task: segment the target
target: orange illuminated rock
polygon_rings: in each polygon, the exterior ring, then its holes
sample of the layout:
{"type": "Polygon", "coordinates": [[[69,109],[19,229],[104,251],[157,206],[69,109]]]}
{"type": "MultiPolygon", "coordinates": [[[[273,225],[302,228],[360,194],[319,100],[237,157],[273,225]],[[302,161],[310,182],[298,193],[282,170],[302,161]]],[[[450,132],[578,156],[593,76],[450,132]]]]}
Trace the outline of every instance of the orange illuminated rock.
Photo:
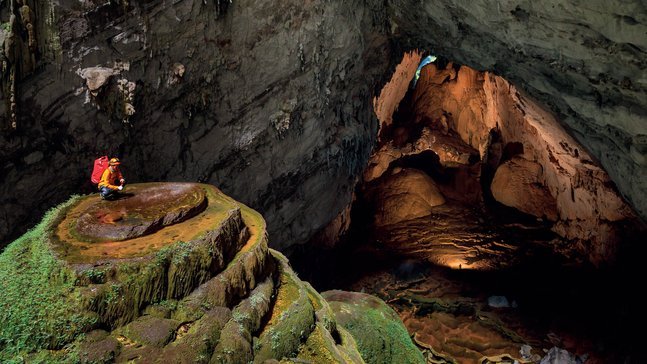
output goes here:
{"type": "Polygon", "coordinates": [[[491,187],[492,194],[496,200],[508,206],[513,207],[523,212],[539,217],[545,217],[552,221],[557,220],[558,214],[555,200],[546,187],[542,184],[542,166],[537,163],[518,157],[515,157],[510,160],[502,164],[496,171],[491,187]]]}
{"type": "Polygon", "coordinates": [[[432,179],[423,172],[415,169],[403,169],[386,178],[374,192],[376,204],[375,223],[376,226],[384,226],[393,224],[403,221],[429,215],[433,206],[441,205],[445,203],[445,199],[432,179]]]}
{"type": "MultiPolygon", "coordinates": [[[[384,93],[376,102],[376,114],[382,125],[391,126],[395,132],[388,138],[381,138],[364,174],[364,181],[374,181],[395,165],[401,165],[405,158],[432,151],[437,155],[443,167],[458,168],[460,173],[454,175],[454,181],[469,182],[462,187],[450,182],[449,186],[462,193],[467,188],[489,189],[489,183],[500,160],[517,156],[533,163],[515,163],[522,171],[511,171],[512,164],[501,166],[493,189],[494,198],[507,205],[536,216],[545,216],[554,222],[551,230],[574,243],[568,246],[586,255],[595,263],[613,259],[623,224],[633,224],[638,218],[616,190],[609,176],[580,144],[566,132],[554,115],[536,103],[503,78],[489,72],[483,72],[450,63],[444,66],[433,63],[423,68],[416,87],[400,105],[401,119],[396,119],[388,111],[397,109],[381,107],[404,99],[397,93],[384,93]],[[479,163],[484,166],[485,175],[463,168],[465,159],[472,159],[468,149],[479,151],[473,156],[481,160],[469,165],[474,168],[479,163]],[[450,137],[459,138],[469,149],[455,147],[446,141],[450,137]]],[[[466,199],[447,190],[445,181],[437,180],[446,198],[469,203],[480,202],[476,197],[466,199]]],[[[395,90],[407,85],[411,79],[405,79],[398,74],[392,78],[389,88],[395,90]]],[[[404,58],[403,62],[406,66],[411,61],[404,58]]]]}

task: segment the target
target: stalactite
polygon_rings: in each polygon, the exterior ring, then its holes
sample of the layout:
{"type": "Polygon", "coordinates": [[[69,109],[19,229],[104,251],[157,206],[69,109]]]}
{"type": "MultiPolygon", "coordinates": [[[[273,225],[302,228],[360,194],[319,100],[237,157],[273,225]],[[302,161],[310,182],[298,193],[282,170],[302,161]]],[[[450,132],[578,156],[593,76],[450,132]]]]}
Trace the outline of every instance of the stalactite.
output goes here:
{"type": "Polygon", "coordinates": [[[226,12],[231,4],[233,0],[217,0],[215,1],[216,7],[216,19],[220,18],[226,14],[226,12]]]}
{"type": "Polygon", "coordinates": [[[34,72],[38,59],[38,42],[36,20],[36,15],[30,0],[12,0],[7,3],[9,7],[9,18],[7,23],[3,23],[2,31],[4,41],[2,45],[2,88],[7,110],[5,115],[10,129],[14,130],[18,128],[19,91],[18,84],[24,77],[34,72]]]}

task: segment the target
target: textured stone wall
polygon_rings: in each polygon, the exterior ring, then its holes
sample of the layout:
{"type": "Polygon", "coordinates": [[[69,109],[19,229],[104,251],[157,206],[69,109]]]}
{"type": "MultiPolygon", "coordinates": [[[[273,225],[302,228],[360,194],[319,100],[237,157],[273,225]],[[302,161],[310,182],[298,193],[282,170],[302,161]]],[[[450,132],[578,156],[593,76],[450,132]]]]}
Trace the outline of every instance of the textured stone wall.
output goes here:
{"type": "MultiPolygon", "coordinates": [[[[27,229],[46,209],[66,199],[70,193],[92,191],[87,180],[92,159],[104,153],[120,155],[128,181],[196,181],[216,184],[229,194],[261,211],[268,221],[272,244],[279,248],[306,241],[342,211],[351,199],[351,192],[374,144],[377,125],[371,102],[405,51],[420,47],[477,69],[495,71],[552,109],[608,171],[622,193],[644,217],[647,213],[647,173],[646,78],[647,18],[644,2],[637,0],[613,4],[600,1],[550,1],[539,4],[528,1],[417,1],[409,0],[369,1],[197,1],[63,1],[32,4],[38,49],[34,55],[36,67],[17,82],[16,129],[12,127],[8,88],[2,89],[0,147],[0,243],[27,229]]],[[[12,10],[18,17],[17,0],[2,2],[1,21],[8,22],[12,10]]],[[[7,70],[3,68],[3,86],[10,85],[7,70]]],[[[19,35],[28,49],[29,33],[19,35]]]]}
{"type": "Polygon", "coordinates": [[[17,129],[0,132],[0,242],[24,230],[46,209],[67,198],[72,193],[93,191],[88,181],[92,160],[105,153],[121,156],[127,181],[197,181],[215,184],[229,194],[261,211],[268,221],[271,241],[278,248],[309,240],[313,233],[333,219],[350,200],[355,178],[361,171],[372,147],[377,123],[370,102],[374,87],[386,72],[390,57],[384,32],[384,10],[365,6],[363,2],[235,1],[225,8],[219,2],[191,0],[131,2],[130,3],[61,1],[55,8],[57,35],[43,34],[41,38],[58,38],[61,45],[59,57],[41,61],[39,72],[21,81],[17,129]]]}

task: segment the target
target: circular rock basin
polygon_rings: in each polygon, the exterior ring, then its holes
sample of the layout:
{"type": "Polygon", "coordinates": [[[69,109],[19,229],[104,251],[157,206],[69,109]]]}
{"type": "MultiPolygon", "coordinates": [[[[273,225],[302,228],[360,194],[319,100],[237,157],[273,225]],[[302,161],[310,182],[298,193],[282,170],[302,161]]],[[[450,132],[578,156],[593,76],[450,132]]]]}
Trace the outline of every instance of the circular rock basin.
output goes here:
{"type": "Polygon", "coordinates": [[[204,189],[198,185],[189,183],[150,183],[130,186],[125,189],[119,199],[113,201],[99,200],[89,206],[81,213],[76,222],[75,231],[78,238],[89,242],[112,241],[121,241],[153,233],[163,227],[183,221],[203,211],[207,205],[204,189]]]}
{"type": "Polygon", "coordinates": [[[80,268],[90,264],[95,265],[123,259],[139,259],[152,254],[167,246],[180,242],[191,242],[199,239],[240,217],[238,204],[212,185],[189,183],[146,183],[140,184],[128,185],[121,198],[115,201],[103,201],[97,193],[79,198],[77,202],[64,211],[51,237],[52,246],[58,257],[80,268]]]}

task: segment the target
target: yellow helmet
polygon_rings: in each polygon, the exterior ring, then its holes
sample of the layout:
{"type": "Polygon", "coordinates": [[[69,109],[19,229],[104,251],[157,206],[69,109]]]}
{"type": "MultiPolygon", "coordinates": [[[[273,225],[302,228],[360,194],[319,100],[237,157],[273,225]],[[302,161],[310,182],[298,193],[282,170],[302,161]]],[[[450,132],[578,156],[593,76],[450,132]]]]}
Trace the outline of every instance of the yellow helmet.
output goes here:
{"type": "Polygon", "coordinates": [[[120,165],[120,162],[118,158],[112,158],[111,160],[110,158],[109,165],[112,166],[120,165]]]}

